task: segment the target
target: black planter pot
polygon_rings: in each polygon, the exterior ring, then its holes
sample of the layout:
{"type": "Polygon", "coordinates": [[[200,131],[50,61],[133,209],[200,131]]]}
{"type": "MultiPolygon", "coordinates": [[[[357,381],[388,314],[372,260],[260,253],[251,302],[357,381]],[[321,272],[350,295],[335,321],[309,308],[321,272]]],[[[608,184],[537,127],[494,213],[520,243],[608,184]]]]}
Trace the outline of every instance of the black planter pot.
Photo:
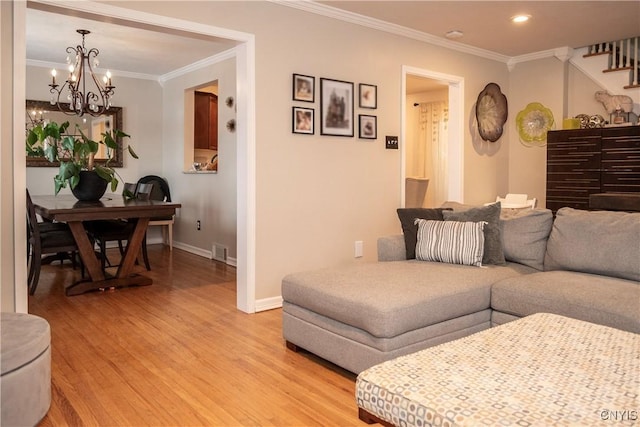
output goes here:
{"type": "Polygon", "coordinates": [[[81,171],[79,183],[71,191],[76,198],[81,201],[97,201],[103,196],[106,191],[108,183],[103,179],[94,171],[81,171]]]}

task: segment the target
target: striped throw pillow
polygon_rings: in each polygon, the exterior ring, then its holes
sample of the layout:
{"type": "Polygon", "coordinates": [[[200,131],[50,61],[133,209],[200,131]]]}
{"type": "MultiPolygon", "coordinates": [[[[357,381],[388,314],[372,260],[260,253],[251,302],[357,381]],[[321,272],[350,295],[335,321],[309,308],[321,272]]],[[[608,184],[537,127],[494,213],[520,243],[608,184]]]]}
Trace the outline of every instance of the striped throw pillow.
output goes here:
{"type": "Polygon", "coordinates": [[[440,221],[417,219],[416,223],[418,227],[416,250],[416,259],[424,261],[431,261],[476,266],[482,266],[482,261],[484,249],[484,236],[483,229],[487,221],[471,222],[449,221],[440,221]]]}

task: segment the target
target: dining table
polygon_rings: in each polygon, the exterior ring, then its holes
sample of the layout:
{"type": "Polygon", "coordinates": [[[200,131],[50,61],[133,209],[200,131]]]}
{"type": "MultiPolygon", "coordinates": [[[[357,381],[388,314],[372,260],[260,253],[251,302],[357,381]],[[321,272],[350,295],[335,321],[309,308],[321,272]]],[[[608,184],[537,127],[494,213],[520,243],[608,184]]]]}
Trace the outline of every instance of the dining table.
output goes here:
{"type": "Polygon", "coordinates": [[[63,222],[67,223],[74,237],[82,261],[90,279],[82,279],[65,287],[66,296],[78,295],[91,291],[126,287],[152,285],[152,278],[133,271],[137,259],[141,252],[150,218],[175,214],[176,209],[182,207],[180,203],[151,200],[128,199],[118,194],[107,194],[97,201],[80,201],[70,194],[54,195],[32,195],[35,210],[44,220],[63,222]],[[132,221],[136,224],[127,243],[123,257],[114,276],[103,270],[98,256],[83,224],[84,221],[109,220],[115,219],[132,221]]]}

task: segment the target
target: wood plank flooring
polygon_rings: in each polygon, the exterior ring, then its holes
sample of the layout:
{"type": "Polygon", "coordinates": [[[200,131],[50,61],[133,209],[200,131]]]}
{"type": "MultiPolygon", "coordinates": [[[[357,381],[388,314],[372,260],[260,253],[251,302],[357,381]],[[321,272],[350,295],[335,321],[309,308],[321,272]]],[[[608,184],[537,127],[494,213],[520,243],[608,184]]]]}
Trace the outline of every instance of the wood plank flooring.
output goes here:
{"type": "MultiPolygon", "coordinates": [[[[235,269],[220,263],[160,245],[151,245],[149,251],[154,285],[65,297],[62,284],[80,278],[80,270],[72,271],[70,264],[45,266],[35,295],[29,298],[29,311],[48,320],[52,330],[52,405],[41,426],[363,426],[358,419],[354,395],[356,376],[307,353],[295,353],[287,349],[282,337],[280,309],[249,315],[236,310],[235,269]]],[[[117,258],[117,251],[109,250],[110,257],[117,258]]]]}

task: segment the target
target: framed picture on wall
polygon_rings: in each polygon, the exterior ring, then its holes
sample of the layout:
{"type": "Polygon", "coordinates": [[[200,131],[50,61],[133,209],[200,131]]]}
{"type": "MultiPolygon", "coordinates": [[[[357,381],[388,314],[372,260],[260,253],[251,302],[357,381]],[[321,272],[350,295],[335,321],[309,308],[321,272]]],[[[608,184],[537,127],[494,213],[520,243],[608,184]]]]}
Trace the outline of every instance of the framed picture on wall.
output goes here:
{"type": "Polygon", "coordinates": [[[359,138],[364,139],[377,139],[377,117],[370,115],[359,115],[359,138]]]}
{"type": "Polygon", "coordinates": [[[298,74],[293,74],[293,100],[295,101],[314,102],[315,84],[315,77],[311,76],[304,75],[298,74]]]}
{"type": "Polygon", "coordinates": [[[350,82],[321,78],[321,94],[320,98],[321,108],[321,135],[328,135],[354,137],[354,126],[353,122],[354,114],[354,84],[350,82]]]}
{"type": "Polygon", "coordinates": [[[293,127],[292,132],[300,134],[314,134],[314,114],[315,110],[310,108],[293,107],[292,121],[293,127]]]}
{"type": "Polygon", "coordinates": [[[377,109],[377,85],[364,84],[360,83],[359,86],[359,108],[377,109]]]}

